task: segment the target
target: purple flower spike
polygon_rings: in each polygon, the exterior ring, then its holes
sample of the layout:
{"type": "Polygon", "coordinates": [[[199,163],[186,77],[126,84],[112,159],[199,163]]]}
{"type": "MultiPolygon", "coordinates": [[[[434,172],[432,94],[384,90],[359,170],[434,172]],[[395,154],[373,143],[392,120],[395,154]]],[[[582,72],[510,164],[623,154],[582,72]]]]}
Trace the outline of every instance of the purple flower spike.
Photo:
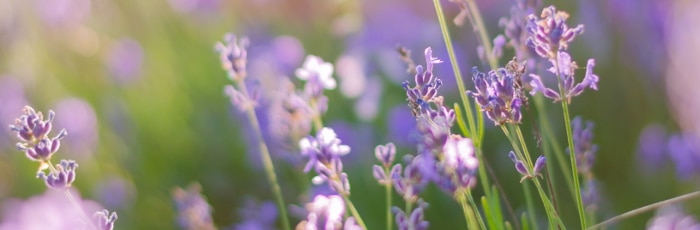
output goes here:
{"type": "Polygon", "coordinates": [[[378,160],[386,167],[388,168],[393,162],[395,158],[396,153],[396,149],[394,144],[390,142],[385,145],[380,145],[376,146],[375,151],[375,155],[378,160]]]}
{"type": "Polygon", "coordinates": [[[79,166],[76,162],[72,160],[61,160],[60,164],[55,165],[56,171],[49,172],[48,176],[42,171],[38,173],[37,177],[45,181],[46,185],[50,188],[55,189],[63,189],[71,186],[71,185],[75,180],[75,169],[79,166]]]}
{"type": "Polygon", "coordinates": [[[316,137],[306,137],[299,141],[302,156],[308,156],[309,160],[305,167],[305,172],[308,172],[313,167],[319,175],[313,178],[312,181],[315,185],[323,182],[328,181],[333,189],[340,193],[349,194],[349,183],[347,179],[347,175],[343,172],[343,165],[340,157],[350,152],[350,147],[346,145],[341,145],[341,140],[337,138],[336,134],[332,129],[324,127],[318,132],[316,137]]]}
{"type": "Polygon", "coordinates": [[[232,34],[226,34],[224,38],[224,43],[219,42],[214,46],[219,53],[223,69],[227,71],[231,80],[235,81],[242,80],[246,76],[247,72],[246,68],[247,62],[247,47],[249,43],[248,39],[246,38],[237,39],[236,35],[232,34]]]}
{"type": "Polygon", "coordinates": [[[558,50],[565,50],[568,48],[568,44],[573,41],[576,36],[582,33],[584,28],[583,25],[579,25],[574,28],[569,28],[569,26],[565,23],[569,16],[568,13],[561,11],[556,11],[555,6],[550,6],[542,10],[541,19],[532,14],[528,16],[528,28],[530,35],[528,38],[527,43],[534,47],[537,54],[545,58],[552,58],[558,50]]]}
{"type": "MultiPolygon", "coordinates": [[[[598,147],[597,145],[593,144],[592,140],[593,138],[593,130],[594,124],[590,121],[584,123],[581,117],[577,115],[572,121],[572,131],[577,168],[579,172],[584,175],[588,175],[592,173],[592,169],[598,147]]],[[[567,147],[567,152],[571,152],[570,151],[567,147]]]]}
{"type": "Polygon", "coordinates": [[[93,216],[93,220],[94,219],[98,229],[101,230],[111,230],[114,228],[114,224],[118,217],[116,212],[109,213],[109,211],[105,209],[105,210],[100,211],[96,212],[93,216]]]}
{"type": "Polygon", "coordinates": [[[539,175],[541,171],[544,167],[546,163],[546,159],[544,156],[540,155],[537,159],[535,163],[534,168],[533,170],[535,175],[539,175]]]}
{"type": "Polygon", "coordinates": [[[531,79],[530,84],[533,88],[530,94],[534,95],[538,92],[542,92],[545,97],[552,99],[556,102],[561,101],[565,99],[567,103],[570,103],[572,98],[581,94],[585,88],[589,88],[597,90],[597,84],[600,78],[592,72],[595,65],[594,59],[589,59],[587,65],[586,74],[581,82],[575,85],[574,70],[578,68],[575,62],[571,61],[567,52],[559,51],[557,56],[559,60],[558,63],[559,67],[558,72],[556,67],[557,63],[551,60],[552,67],[547,70],[559,76],[562,81],[561,87],[563,87],[564,94],[564,98],[556,91],[545,86],[539,76],[534,74],[530,74],[531,79]]]}
{"type": "MultiPolygon", "coordinates": [[[[474,76],[472,78],[477,92],[467,91],[467,95],[475,98],[481,109],[487,116],[491,120],[497,125],[501,125],[507,123],[520,124],[522,116],[519,111],[522,101],[520,97],[522,88],[516,87],[515,83],[516,79],[520,79],[522,73],[509,68],[501,68],[489,71],[488,74],[481,73],[475,66],[472,71],[474,76]]],[[[508,65],[521,65],[523,64],[512,61],[508,65]]]]}
{"type": "Polygon", "coordinates": [[[392,210],[396,215],[395,219],[399,230],[424,230],[428,228],[430,222],[424,221],[424,211],[429,205],[420,198],[418,201],[418,207],[412,210],[410,215],[406,217],[406,213],[398,207],[393,207],[392,210]]]}

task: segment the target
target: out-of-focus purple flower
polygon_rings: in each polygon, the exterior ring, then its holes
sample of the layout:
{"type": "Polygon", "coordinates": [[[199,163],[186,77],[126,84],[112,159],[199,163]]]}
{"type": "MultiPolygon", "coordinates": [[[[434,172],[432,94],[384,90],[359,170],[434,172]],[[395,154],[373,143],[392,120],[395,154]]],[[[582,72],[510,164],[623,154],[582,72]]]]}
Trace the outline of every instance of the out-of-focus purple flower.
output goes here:
{"type": "Polygon", "coordinates": [[[224,37],[224,43],[219,42],[215,46],[216,50],[220,55],[220,60],[222,64],[223,69],[226,70],[231,80],[234,81],[242,80],[247,75],[247,71],[246,66],[248,61],[247,54],[247,47],[249,43],[248,39],[244,37],[239,39],[233,34],[228,33],[224,37]]]}
{"type": "Polygon", "coordinates": [[[99,137],[97,127],[97,120],[95,112],[90,104],[82,99],[74,98],[68,98],[60,101],[55,105],[55,112],[62,115],[55,118],[55,124],[60,127],[63,127],[71,131],[71,135],[67,136],[62,140],[63,147],[67,148],[66,152],[69,156],[80,157],[84,157],[94,154],[99,137]]]}
{"type": "Polygon", "coordinates": [[[382,94],[383,84],[380,79],[375,77],[376,78],[370,78],[364,91],[357,100],[355,106],[355,112],[359,118],[363,121],[370,121],[376,118],[378,114],[381,107],[382,102],[381,98],[382,94]]]}
{"type": "Polygon", "coordinates": [[[343,216],[345,212],[345,204],[342,197],[335,195],[326,196],[322,195],[316,195],[312,202],[307,204],[306,208],[308,212],[307,219],[301,222],[296,229],[315,230],[332,230],[341,229],[343,225],[343,216]]]}
{"type": "Polygon", "coordinates": [[[310,136],[298,141],[302,156],[308,156],[309,160],[305,167],[304,171],[307,172],[314,168],[318,174],[312,181],[315,185],[328,181],[332,188],[340,193],[349,194],[350,187],[347,174],[343,172],[343,163],[339,157],[350,153],[350,147],[346,145],[341,145],[341,140],[337,138],[336,134],[332,129],[324,127],[317,134],[315,138],[310,136]]]}
{"type": "Polygon", "coordinates": [[[38,173],[37,177],[45,181],[46,185],[50,188],[55,189],[63,189],[71,186],[71,185],[75,180],[76,175],[75,170],[78,166],[76,162],[72,160],[61,160],[61,162],[55,166],[55,171],[51,170],[51,171],[47,176],[42,170],[38,173]]]}
{"type": "Polygon", "coordinates": [[[367,81],[367,77],[365,74],[365,69],[362,57],[363,56],[350,54],[345,54],[339,58],[336,62],[336,71],[339,77],[340,81],[340,92],[345,96],[349,98],[356,98],[360,96],[366,89],[367,81]]]}
{"type": "Polygon", "coordinates": [[[178,214],[178,222],[183,229],[198,229],[205,230],[216,229],[211,218],[212,207],[207,202],[205,197],[200,194],[201,190],[201,186],[197,183],[193,183],[185,190],[181,188],[175,188],[172,192],[172,196],[176,206],[178,214]]]}
{"type": "MultiPolygon", "coordinates": [[[[593,135],[593,130],[594,124],[589,121],[584,124],[581,117],[577,115],[572,121],[572,131],[573,135],[574,147],[577,163],[577,168],[579,172],[584,175],[588,175],[592,173],[592,169],[598,147],[598,146],[592,143],[593,135]]],[[[567,147],[567,152],[571,153],[570,151],[567,147]]]]}
{"type": "Polygon", "coordinates": [[[118,217],[116,212],[112,212],[111,215],[108,210],[101,210],[103,211],[99,211],[94,214],[93,218],[96,224],[96,227],[100,230],[111,230],[114,228],[114,224],[118,217]]]}
{"type": "Polygon", "coordinates": [[[655,216],[647,222],[646,230],[700,230],[700,225],[694,217],[685,213],[680,207],[676,206],[666,206],[661,208],[656,212],[655,216]]]}
{"type": "Polygon", "coordinates": [[[120,84],[125,85],[132,83],[138,80],[140,76],[144,58],[144,52],[138,41],[130,38],[123,38],[118,40],[113,44],[108,52],[106,59],[108,69],[111,76],[113,76],[115,81],[120,84]]]}
{"type": "Polygon", "coordinates": [[[49,138],[48,135],[52,128],[52,123],[55,116],[54,112],[50,110],[47,120],[44,120],[42,112],[37,113],[32,107],[26,106],[24,109],[24,114],[15,121],[15,125],[10,125],[10,130],[17,133],[17,137],[21,140],[17,144],[18,149],[24,151],[29,159],[43,162],[50,160],[51,156],[60,148],[60,139],[67,135],[65,129],[61,130],[58,135],[53,138],[49,138]]]}
{"type": "Polygon", "coordinates": [[[694,175],[700,172],[700,147],[698,144],[698,137],[691,133],[685,133],[681,134],[676,134],[669,137],[667,145],[667,150],[671,159],[675,163],[677,175],[681,180],[689,180],[694,175]]]}
{"type": "Polygon", "coordinates": [[[600,197],[598,188],[597,181],[593,180],[588,180],[588,181],[582,189],[581,194],[581,196],[583,204],[586,208],[587,209],[591,211],[595,211],[597,208],[600,197]]]}
{"type": "Polygon", "coordinates": [[[297,77],[302,80],[306,81],[305,88],[305,93],[312,97],[319,97],[322,93],[324,89],[336,89],[336,81],[332,76],[334,68],[332,64],[323,61],[320,57],[309,55],[305,60],[302,68],[297,69],[295,73],[297,77]]]}
{"type": "Polygon", "coordinates": [[[535,52],[533,47],[528,46],[526,41],[529,36],[527,25],[527,16],[534,13],[534,10],[538,8],[541,4],[541,0],[516,0],[516,4],[510,8],[510,18],[501,18],[498,25],[504,28],[504,33],[507,39],[507,44],[515,49],[515,57],[519,60],[527,61],[527,65],[529,72],[533,72],[535,65],[535,52]]]}
{"type": "Polygon", "coordinates": [[[396,215],[395,219],[399,230],[423,230],[427,229],[429,225],[428,221],[424,220],[424,210],[428,207],[428,203],[424,202],[421,198],[418,201],[418,207],[412,210],[411,214],[408,217],[402,209],[397,207],[393,207],[392,210],[396,215]]]}
{"type": "Polygon", "coordinates": [[[133,202],[135,193],[135,188],[131,181],[120,177],[116,175],[113,175],[100,180],[100,182],[94,187],[93,192],[97,195],[97,200],[107,208],[112,209],[128,210],[133,202]]]}
{"type": "Polygon", "coordinates": [[[91,12],[91,1],[87,0],[47,0],[36,2],[37,12],[43,21],[50,26],[58,26],[79,24],[89,16],[91,12]]]}
{"type": "MultiPolygon", "coordinates": [[[[13,122],[23,107],[28,104],[24,91],[22,83],[16,78],[9,76],[0,76],[0,106],[0,124],[9,124],[13,122]]],[[[9,130],[0,131],[0,148],[8,146],[11,142],[9,130]]]]}
{"type": "Polygon", "coordinates": [[[220,7],[221,1],[219,0],[169,0],[170,7],[176,11],[182,13],[210,13],[220,7]]]}
{"type": "Polygon", "coordinates": [[[452,172],[450,176],[453,181],[456,181],[458,187],[467,188],[471,188],[475,186],[477,181],[476,178],[476,172],[479,165],[479,162],[476,156],[473,141],[470,139],[455,135],[452,135],[446,142],[443,148],[443,165],[447,167],[449,172],[452,172]]]}
{"type": "Polygon", "coordinates": [[[638,144],[638,158],[645,170],[654,171],[658,170],[663,162],[665,162],[668,158],[665,153],[667,138],[666,129],[662,125],[656,124],[651,124],[644,128],[640,136],[638,144]]]}
{"type": "Polygon", "coordinates": [[[564,98],[555,90],[546,87],[538,74],[530,74],[531,80],[530,84],[532,88],[531,95],[534,95],[538,92],[542,92],[545,97],[552,99],[556,102],[564,100],[568,103],[570,103],[572,97],[580,95],[586,87],[597,91],[597,84],[600,78],[592,72],[595,65],[595,59],[588,59],[585,76],[581,82],[576,84],[574,76],[575,71],[578,67],[574,61],[572,61],[568,53],[560,51],[558,55],[558,64],[551,59],[550,60],[552,67],[547,69],[554,74],[560,76],[564,93],[564,98]],[[559,67],[557,71],[556,65],[559,67]]]}
{"type": "Polygon", "coordinates": [[[568,44],[573,41],[575,37],[583,32],[583,25],[579,25],[574,28],[569,28],[569,26],[565,23],[569,16],[565,11],[557,11],[553,5],[543,9],[540,19],[533,14],[529,15],[527,28],[530,34],[530,36],[527,41],[528,45],[534,47],[537,54],[548,59],[553,59],[556,54],[559,50],[565,50],[568,48],[568,44]]]}
{"type": "Polygon", "coordinates": [[[243,222],[234,225],[232,229],[235,230],[261,230],[274,229],[275,222],[278,214],[276,205],[272,201],[267,201],[259,203],[255,202],[253,199],[248,199],[243,207],[238,210],[243,222]]]}
{"type": "Polygon", "coordinates": [[[522,102],[520,96],[522,88],[515,88],[515,81],[520,78],[519,73],[515,73],[505,68],[500,68],[497,70],[488,71],[488,75],[479,71],[477,67],[472,68],[472,78],[477,92],[471,91],[465,92],[471,97],[475,98],[481,109],[487,116],[491,120],[497,125],[501,125],[508,123],[519,124],[522,118],[520,109],[522,102]]]}
{"type": "Polygon", "coordinates": [[[426,154],[421,154],[417,156],[407,155],[403,158],[406,166],[402,171],[402,164],[397,164],[392,167],[390,176],[393,181],[394,187],[397,193],[402,196],[406,202],[416,202],[418,199],[418,194],[422,192],[429,182],[432,175],[427,175],[430,169],[425,168],[435,168],[435,163],[433,159],[429,159],[426,154]]]}
{"type": "MultiPolygon", "coordinates": [[[[0,227],[1,230],[21,229],[26,230],[39,230],[48,229],[65,230],[84,229],[87,227],[85,222],[82,218],[81,211],[77,209],[65,195],[63,190],[56,190],[48,189],[41,195],[34,196],[24,201],[11,199],[4,202],[2,215],[3,217],[0,227]]],[[[83,200],[77,191],[71,188],[68,188],[70,192],[74,196],[75,200],[85,213],[92,213],[103,209],[98,203],[88,200],[83,200]]]]}
{"type": "Polygon", "coordinates": [[[387,118],[387,126],[389,139],[394,141],[396,145],[403,146],[407,146],[416,143],[414,136],[417,135],[415,127],[416,123],[416,118],[412,116],[409,109],[404,105],[398,105],[391,109],[387,118]]]}

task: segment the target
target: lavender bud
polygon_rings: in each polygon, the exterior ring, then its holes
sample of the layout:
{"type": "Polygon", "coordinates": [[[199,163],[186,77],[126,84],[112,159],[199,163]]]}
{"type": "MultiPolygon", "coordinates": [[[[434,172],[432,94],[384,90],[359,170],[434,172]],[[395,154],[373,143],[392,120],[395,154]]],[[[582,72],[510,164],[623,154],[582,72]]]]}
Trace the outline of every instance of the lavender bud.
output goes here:
{"type": "Polygon", "coordinates": [[[540,155],[537,159],[535,163],[534,168],[533,170],[535,175],[541,174],[540,173],[540,172],[544,166],[546,162],[546,158],[544,156],[540,155]]]}
{"type": "Polygon", "coordinates": [[[375,155],[377,159],[381,162],[382,162],[385,167],[389,167],[393,162],[395,158],[396,153],[396,149],[394,144],[390,142],[385,145],[379,145],[375,147],[375,155]]]}

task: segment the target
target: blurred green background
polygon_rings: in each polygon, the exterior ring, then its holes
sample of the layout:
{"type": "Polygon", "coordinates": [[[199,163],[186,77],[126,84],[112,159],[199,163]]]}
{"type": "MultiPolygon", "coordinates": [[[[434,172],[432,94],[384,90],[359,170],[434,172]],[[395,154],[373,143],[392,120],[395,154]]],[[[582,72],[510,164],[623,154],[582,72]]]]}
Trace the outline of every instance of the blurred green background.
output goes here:
{"type": "MultiPolygon", "coordinates": [[[[356,74],[367,82],[359,88],[360,96],[338,89],[329,92],[329,112],[324,118],[325,123],[345,127],[353,149],[346,164],[352,187],[352,199],[371,229],[382,229],[384,217],[384,192],[371,175],[374,146],[408,136],[396,135],[393,112],[405,103],[405,93],[399,83],[410,79],[394,50],[399,43],[413,50],[412,58],[419,64],[424,64],[422,50],[429,45],[435,48],[434,56],[448,61],[431,1],[273,0],[226,1],[222,0],[121,1],[79,0],[13,1],[0,1],[0,125],[11,124],[26,102],[41,111],[55,110],[57,114],[55,129],[66,128],[69,133],[55,159],[70,158],[79,161],[78,178],[74,185],[84,198],[98,201],[105,207],[119,213],[117,229],[177,229],[176,211],[171,198],[171,190],[198,181],[214,210],[213,217],[217,226],[224,227],[243,221],[237,211],[249,196],[259,200],[273,200],[256,154],[249,154],[245,119],[237,113],[223,93],[223,86],[229,83],[213,47],[228,32],[249,36],[251,41],[250,59],[279,58],[268,51],[282,35],[298,39],[305,54],[314,54],[333,64],[350,54],[362,63],[356,74]],[[369,87],[379,88],[375,92],[365,91],[369,87]]],[[[669,31],[670,17],[644,17],[663,11],[669,16],[673,3],[663,1],[639,1],[640,8],[629,9],[622,7],[630,1],[544,1],[572,14],[568,25],[585,24],[586,32],[573,43],[570,49],[574,59],[583,64],[588,57],[597,59],[595,71],[600,77],[599,91],[588,91],[573,100],[572,113],[596,123],[594,140],[599,146],[594,172],[600,183],[599,221],[622,212],[698,189],[696,175],[689,180],[677,180],[672,162],[660,163],[655,171],[641,165],[637,152],[640,132],[648,124],[659,123],[672,132],[680,130],[668,102],[665,75],[668,54],[663,35],[669,31]]],[[[0,205],[13,198],[25,199],[43,193],[45,186],[35,175],[37,163],[28,161],[14,146],[15,139],[7,129],[0,132],[0,205]]],[[[524,210],[523,194],[511,162],[506,156],[510,148],[500,129],[488,129],[484,150],[516,212],[524,210]]],[[[464,225],[460,207],[432,184],[423,196],[431,205],[425,214],[433,229],[449,229],[464,225]]],[[[311,176],[302,175],[301,168],[278,158],[276,164],[287,203],[302,206],[311,176]]],[[[476,55],[477,37],[468,24],[462,27],[451,26],[463,74],[473,65],[486,69],[476,55]]],[[[497,21],[508,14],[513,1],[478,1],[491,36],[502,33],[497,21]]],[[[445,63],[436,67],[438,76],[447,82],[441,90],[450,105],[459,100],[450,65],[445,63]]],[[[548,103],[549,114],[561,143],[565,143],[560,106],[548,103]]],[[[653,213],[647,213],[630,219],[617,226],[622,229],[641,229],[653,213]]],[[[303,58],[291,59],[291,67],[281,68],[276,74],[291,76],[303,58]]],[[[574,209],[563,208],[564,221],[576,227],[577,215],[574,209]]],[[[700,214],[700,202],[694,201],[683,206],[690,213],[700,214]]],[[[448,20],[457,14],[458,7],[444,1],[448,20]]],[[[399,143],[399,154],[416,153],[413,145],[399,143]]],[[[345,83],[352,92],[352,80],[340,79],[340,89],[345,83]]],[[[513,55],[512,49],[506,49],[502,63],[513,55]]],[[[562,208],[574,202],[563,197],[562,208]]]]}

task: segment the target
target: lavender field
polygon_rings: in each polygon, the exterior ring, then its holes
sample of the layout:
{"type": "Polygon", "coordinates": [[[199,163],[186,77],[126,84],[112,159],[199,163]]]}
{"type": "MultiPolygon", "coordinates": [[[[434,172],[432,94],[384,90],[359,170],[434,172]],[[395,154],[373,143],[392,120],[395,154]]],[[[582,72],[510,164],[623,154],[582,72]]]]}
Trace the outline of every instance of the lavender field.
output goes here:
{"type": "Polygon", "coordinates": [[[29,229],[231,229],[235,230],[482,229],[700,229],[700,96],[698,71],[700,48],[700,0],[586,0],[564,1],[524,0],[195,0],[116,1],[102,0],[0,0],[0,126],[0,230],[29,229]]]}

